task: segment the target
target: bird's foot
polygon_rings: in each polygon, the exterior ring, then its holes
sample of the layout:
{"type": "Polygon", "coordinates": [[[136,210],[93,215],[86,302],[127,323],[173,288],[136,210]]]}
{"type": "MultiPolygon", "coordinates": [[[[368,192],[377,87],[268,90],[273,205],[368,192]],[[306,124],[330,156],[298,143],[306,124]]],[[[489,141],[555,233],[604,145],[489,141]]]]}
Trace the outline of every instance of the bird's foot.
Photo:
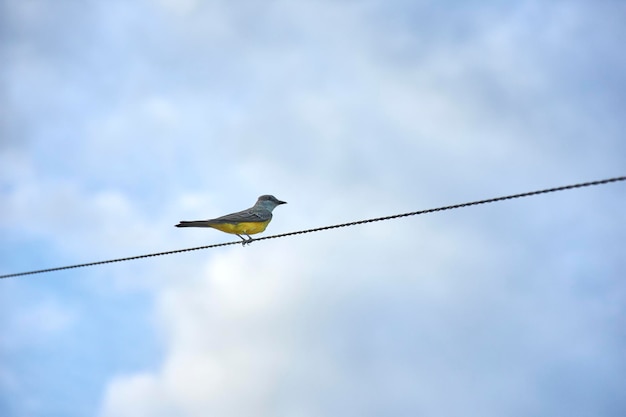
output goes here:
{"type": "Polygon", "coordinates": [[[240,235],[238,235],[242,240],[242,246],[245,246],[251,243],[254,239],[248,235],[245,235],[249,238],[247,239],[245,238],[240,235]]]}

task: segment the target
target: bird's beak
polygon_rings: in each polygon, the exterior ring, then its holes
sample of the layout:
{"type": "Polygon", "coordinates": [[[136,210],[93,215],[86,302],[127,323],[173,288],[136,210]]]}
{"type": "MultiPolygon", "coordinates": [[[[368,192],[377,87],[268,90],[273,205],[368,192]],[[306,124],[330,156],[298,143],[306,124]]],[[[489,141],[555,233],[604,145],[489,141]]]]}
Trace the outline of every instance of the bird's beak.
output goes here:
{"type": "Polygon", "coordinates": [[[278,200],[277,202],[279,205],[282,204],[287,204],[287,202],[278,200]]]}

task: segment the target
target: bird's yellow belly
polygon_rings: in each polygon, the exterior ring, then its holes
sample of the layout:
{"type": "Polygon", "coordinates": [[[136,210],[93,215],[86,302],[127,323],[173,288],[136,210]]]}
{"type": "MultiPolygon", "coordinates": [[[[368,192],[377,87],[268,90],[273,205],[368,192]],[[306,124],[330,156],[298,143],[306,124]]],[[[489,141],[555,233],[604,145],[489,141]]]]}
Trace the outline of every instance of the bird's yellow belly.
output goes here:
{"type": "Polygon", "coordinates": [[[264,231],[269,223],[269,220],[264,222],[243,222],[235,224],[227,223],[209,225],[211,227],[224,232],[234,234],[246,234],[248,235],[260,233],[264,231]]]}

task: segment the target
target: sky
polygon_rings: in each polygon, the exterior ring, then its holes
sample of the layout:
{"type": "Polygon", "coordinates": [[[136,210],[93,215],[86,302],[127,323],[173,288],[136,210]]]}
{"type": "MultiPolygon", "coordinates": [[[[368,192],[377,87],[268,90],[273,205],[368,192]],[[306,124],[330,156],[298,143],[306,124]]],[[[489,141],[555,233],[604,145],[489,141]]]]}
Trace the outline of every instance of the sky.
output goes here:
{"type": "MultiPolygon", "coordinates": [[[[193,247],[239,240],[212,229],[175,229],[177,221],[209,218],[251,207],[259,195],[272,194],[283,200],[264,236],[626,175],[626,54],[626,3],[604,0],[534,1],[275,0],[266,2],[215,0],[57,0],[0,0],[0,275],[193,247]]],[[[249,417],[379,417],[624,416],[626,410],[626,256],[626,186],[623,182],[241,245],[0,280],[0,415],[10,417],[249,417]]]]}

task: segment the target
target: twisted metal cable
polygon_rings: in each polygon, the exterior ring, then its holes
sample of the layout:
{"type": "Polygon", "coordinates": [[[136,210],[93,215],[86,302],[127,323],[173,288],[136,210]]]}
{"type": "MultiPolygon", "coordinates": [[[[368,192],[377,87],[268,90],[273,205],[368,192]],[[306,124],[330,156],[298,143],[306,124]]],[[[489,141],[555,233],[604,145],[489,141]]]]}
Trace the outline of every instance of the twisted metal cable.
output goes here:
{"type": "MultiPolygon", "coordinates": [[[[570,185],[522,193],[482,200],[428,209],[405,213],[357,221],[309,229],[262,237],[253,239],[252,241],[259,241],[315,232],[369,223],[389,220],[418,215],[461,208],[538,195],[573,189],[606,184],[626,180],[626,176],[612,178],[570,185]]],[[[45,269],[10,274],[0,275],[0,279],[29,275],[46,273],[56,271],[120,262],[152,257],[168,255],[179,253],[213,248],[232,245],[241,244],[247,242],[236,241],[189,248],[155,253],[102,261],[45,269]]]]}

